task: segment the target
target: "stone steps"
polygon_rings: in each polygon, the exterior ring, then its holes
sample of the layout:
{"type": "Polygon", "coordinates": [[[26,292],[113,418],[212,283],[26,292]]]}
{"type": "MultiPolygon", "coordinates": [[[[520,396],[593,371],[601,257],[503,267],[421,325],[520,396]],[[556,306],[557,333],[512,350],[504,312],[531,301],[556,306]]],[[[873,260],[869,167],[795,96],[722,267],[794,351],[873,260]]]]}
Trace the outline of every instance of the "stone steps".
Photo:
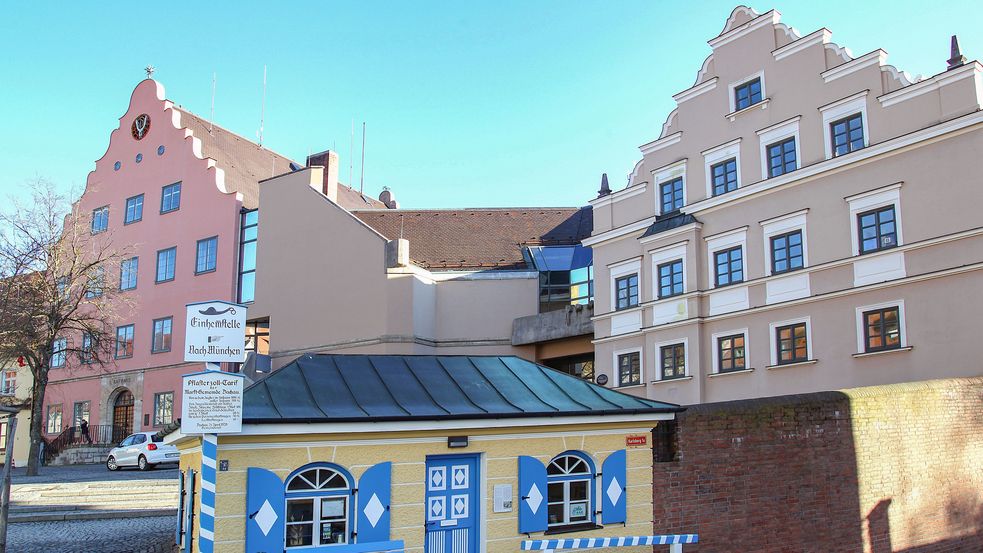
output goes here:
{"type": "Polygon", "coordinates": [[[11,509],[9,516],[9,523],[21,523],[51,521],[76,520],[123,519],[138,517],[176,516],[176,508],[134,509],[101,509],[69,508],[75,506],[59,506],[63,508],[40,511],[32,511],[22,512],[11,509]]]}

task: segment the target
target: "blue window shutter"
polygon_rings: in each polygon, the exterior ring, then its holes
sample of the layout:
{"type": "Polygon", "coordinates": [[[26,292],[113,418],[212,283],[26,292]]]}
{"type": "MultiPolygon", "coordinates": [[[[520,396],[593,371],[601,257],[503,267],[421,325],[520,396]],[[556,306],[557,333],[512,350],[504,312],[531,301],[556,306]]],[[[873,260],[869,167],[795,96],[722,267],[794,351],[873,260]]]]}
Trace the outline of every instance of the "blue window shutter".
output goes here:
{"type": "Polygon", "coordinates": [[[284,484],[274,472],[260,468],[250,467],[247,471],[245,549],[246,553],[281,553],[284,549],[285,521],[285,507],[284,484]]]}
{"type": "Polygon", "coordinates": [[[357,503],[356,512],[358,532],[356,538],[356,543],[363,544],[367,543],[388,541],[390,533],[391,470],[391,462],[384,462],[375,465],[366,470],[358,481],[357,503]]]}
{"type": "Polygon", "coordinates": [[[179,494],[175,535],[175,545],[181,546],[182,542],[182,536],[184,532],[184,516],[185,496],[186,492],[185,487],[185,471],[180,471],[179,478],[179,494]]]}
{"type": "Polygon", "coordinates": [[[542,462],[532,456],[518,456],[519,482],[519,508],[518,529],[519,533],[527,533],[545,531],[548,525],[547,508],[547,481],[546,468],[542,462]]]}
{"type": "Polygon", "coordinates": [[[619,450],[610,454],[604,461],[602,465],[602,485],[601,489],[602,501],[602,524],[626,523],[627,484],[626,479],[626,450],[619,450]]]}

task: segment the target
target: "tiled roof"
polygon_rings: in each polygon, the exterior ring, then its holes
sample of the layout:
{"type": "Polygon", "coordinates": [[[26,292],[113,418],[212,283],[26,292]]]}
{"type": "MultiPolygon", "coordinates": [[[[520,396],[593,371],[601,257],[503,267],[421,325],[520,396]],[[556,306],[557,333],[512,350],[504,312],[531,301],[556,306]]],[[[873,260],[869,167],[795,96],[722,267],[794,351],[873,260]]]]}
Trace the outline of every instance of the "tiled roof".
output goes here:
{"type": "Polygon", "coordinates": [[[414,264],[433,270],[468,270],[479,269],[500,270],[529,268],[523,257],[521,245],[565,245],[576,244],[590,235],[592,227],[592,212],[590,207],[578,208],[527,208],[416,210],[352,210],[354,215],[389,239],[406,238],[409,242],[409,257],[414,264]]]}
{"type": "MultiPolygon", "coordinates": [[[[190,129],[202,144],[202,155],[214,159],[218,167],[224,171],[224,182],[227,190],[242,193],[244,208],[253,209],[258,207],[259,187],[258,182],[291,171],[289,165],[293,160],[274,152],[220,126],[213,124],[186,110],[176,106],[173,108],[181,113],[181,125],[190,129]]],[[[347,209],[385,208],[384,204],[375,199],[364,196],[346,186],[339,184],[338,191],[338,204],[347,209]]]]}
{"type": "Polygon", "coordinates": [[[367,422],[405,420],[421,420],[620,415],[680,412],[679,406],[624,394],[514,356],[328,355],[303,356],[246,389],[243,398],[243,423],[309,422],[367,422]]]}

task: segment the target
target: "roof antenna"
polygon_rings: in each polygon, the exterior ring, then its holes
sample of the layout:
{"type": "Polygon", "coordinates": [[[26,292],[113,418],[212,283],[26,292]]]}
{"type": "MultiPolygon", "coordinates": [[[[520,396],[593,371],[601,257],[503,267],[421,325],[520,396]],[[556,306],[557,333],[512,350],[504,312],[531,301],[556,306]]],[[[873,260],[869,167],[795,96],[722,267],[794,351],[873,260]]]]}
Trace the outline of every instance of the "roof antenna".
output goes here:
{"type": "Polygon", "coordinates": [[[349,161],[350,162],[349,173],[348,185],[349,187],[353,186],[353,159],[354,137],[354,118],[352,118],[351,121],[350,152],[349,161]]]}
{"type": "Polygon", "coordinates": [[[365,133],[366,125],[363,120],[363,138],[362,142],[361,163],[360,191],[360,195],[364,195],[364,170],[365,148],[365,133]]]}
{"type": "Polygon", "coordinates": [[[957,37],[957,35],[952,35],[951,38],[950,57],[947,61],[948,66],[946,71],[955,69],[962,66],[966,62],[966,58],[961,53],[957,37]]]}
{"type": "Polygon", "coordinates": [[[265,113],[265,101],[267,81],[267,67],[268,66],[264,65],[263,86],[262,93],[261,114],[261,118],[260,125],[258,133],[258,138],[259,146],[262,147],[263,141],[263,136],[265,113]]]}
{"type": "Polygon", "coordinates": [[[211,109],[208,132],[211,134],[213,127],[214,113],[215,101],[216,85],[217,75],[214,71],[213,74],[212,92],[211,101],[211,109]]]}

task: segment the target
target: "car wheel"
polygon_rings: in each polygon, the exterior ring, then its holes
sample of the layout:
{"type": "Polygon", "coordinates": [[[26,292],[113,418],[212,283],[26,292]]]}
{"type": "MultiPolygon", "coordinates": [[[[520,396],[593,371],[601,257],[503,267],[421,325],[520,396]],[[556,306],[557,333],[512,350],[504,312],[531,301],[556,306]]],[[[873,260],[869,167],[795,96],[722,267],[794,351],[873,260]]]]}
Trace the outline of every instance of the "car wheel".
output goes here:
{"type": "Polygon", "coordinates": [[[109,471],[116,471],[120,468],[116,462],[115,457],[109,456],[106,462],[106,466],[109,471]]]}
{"type": "Polygon", "coordinates": [[[139,470],[144,471],[148,470],[153,467],[148,462],[146,458],[142,454],[138,460],[138,466],[139,470]]]}

